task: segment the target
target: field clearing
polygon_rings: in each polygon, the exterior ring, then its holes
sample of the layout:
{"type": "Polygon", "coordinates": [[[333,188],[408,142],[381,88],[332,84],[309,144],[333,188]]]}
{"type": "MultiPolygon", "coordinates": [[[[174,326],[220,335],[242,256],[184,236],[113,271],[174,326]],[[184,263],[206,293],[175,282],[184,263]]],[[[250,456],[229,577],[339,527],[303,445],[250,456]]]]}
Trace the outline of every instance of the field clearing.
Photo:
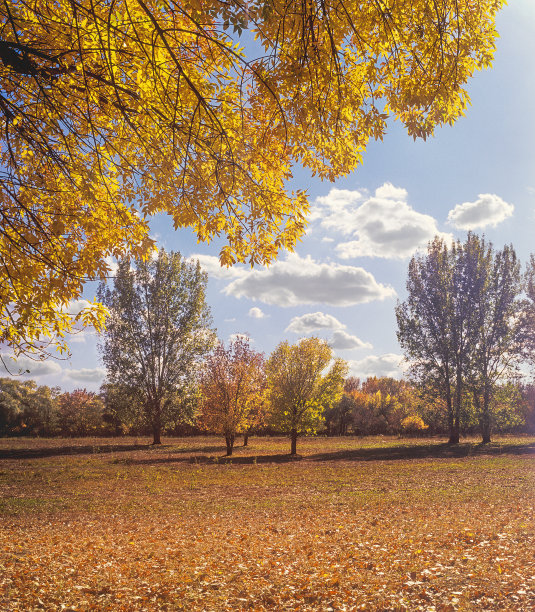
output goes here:
{"type": "Polygon", "coordinates": [[[224,442],[219,438],[165,438],[162,447],[148,447],[148,439],[0,439],[0,609],[4,611],[59,610],[326,610],[535,610],[535,534],[533,516],[535,493],[535,437],[502,437],[490,445],[480,446],[477,440],[465,440],[455,448],[438,439],[358,438],[303,438],[298,441],[299,460],[290,460],[288,438],[251,438],[247,448],[237,446],[231,460],[224,459],[224,442]]]}

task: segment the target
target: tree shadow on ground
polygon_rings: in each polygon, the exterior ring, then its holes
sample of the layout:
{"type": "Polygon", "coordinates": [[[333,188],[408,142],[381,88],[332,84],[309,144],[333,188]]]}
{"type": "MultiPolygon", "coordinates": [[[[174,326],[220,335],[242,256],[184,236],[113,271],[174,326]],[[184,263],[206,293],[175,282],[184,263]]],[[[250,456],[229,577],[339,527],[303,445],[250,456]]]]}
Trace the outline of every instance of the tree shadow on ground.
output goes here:
{"type": "Polygon", "coordinates": [[[441,443],[415,446],[408,444],[384,447],[365,448],[319,453],[303,456],[299,455],[293,456],[288,454],[254,455],[240,455],[238,450],[243,447],[236,448],[238,454],[218,456],[196,455],[176,457],[171,454],[166,457],[160,457],[126,460],[130,464],[158,464],[187,463],[204,465],[211,464],[221,464],[244,465],[278,463],[288,463],[297,461],[316,462],[349,461],[357,462],[374,461],[392,461],[418,459],[446,459],[485,456],[511,455],[515,456],[530,455],[535,455],[535,443],[517,444],[490,444],[462,443],[455,445],[441,443]]]}
{"type": "Polygon", "coordinates": [[[460,458],[478,456],[513,455],[526,455],[535,454],[535,443],[517,444],[488,444],[462,443],[456,444],[450,444],[446,443],[421,445],[402,444],[394,446],[383,447],[363,448],[322,453],[308,456],[308,461],[334,461],[338,460],[351,461],[371,461],[375,460],[388,461],[433,458],[460,458]]]}
{"type": "Polygon", "coordinates": [[[195,447],[188,447],[181,449],[174,449],[172,452],[176,454],[189,454],[191,455],[195,453],[218,453],[226,451],[226,445],[211,445],[213,446],[195,447]]]}
{"type": "Polygon", "coordinates": [[[305,455],[307,456],[284,454],[252,455],[249,447],[235,447],[235,454],[229,457],[225,455],[218,456],[198,453],[223,453],[227,447],[214,445],[195,448],[176,449],[168,445],[132,444],[92,445],[66,445],[55,447],[48,447],[17,449],[0,449],[0,459],[26,459],[89,454],[106,454],[139,451],[161,450],[170,449],[165,457],[160,456],[137,458],[125,457],[119,461],[130,464],[141,464],[148,465],[180,463],[250,465],[254,464],[287,463],[298,461],[314,462],[349,461],[359,462],[366,461],[387,461],[441,458],[448,459],[481,456],[516,455],[535,455],[535,442],[521,444],[481,444],[462,442],[454,446],[446,443],[417,445],[411,444],[400,444],[392,446],[350,449],[305,455]],[[249,454],[243,455],[239,454],[243,448],[249,454]]]}
{"type": "MultiPolygon", "coordinates": [[[[0,450],[0,459],[22,459],[41,458],[68,455],[99,454],[103,454],[119,452],[146,450],[153,448],[152,445],[142,444],[132,444],[124,445],[119,444],[115,445],[67,445],[55,447],[26,448],[22,449],[4,449],[0,450]]],[[[160,448],[165,448],[164,444],[157,447],[160,448]]]]}
{"type": "MultiPolygon", "coordinates": [[[[234,454],[230,456],[225,455],[219,456],[193,455],[189,457],[175,457],[171,456],[163,457],[140,459],[125,459],[126,463],[133,464],[147,465],[181,463],[186,463],[204,465],[210,464],[231,465],[247,465],[273,463],[285,463],[299,461],[306,459],[300,455],[281,454],[263,455],[245,455],[234,454]]],[[[222,450],[226,450],[223,446],[222,450]]]]}

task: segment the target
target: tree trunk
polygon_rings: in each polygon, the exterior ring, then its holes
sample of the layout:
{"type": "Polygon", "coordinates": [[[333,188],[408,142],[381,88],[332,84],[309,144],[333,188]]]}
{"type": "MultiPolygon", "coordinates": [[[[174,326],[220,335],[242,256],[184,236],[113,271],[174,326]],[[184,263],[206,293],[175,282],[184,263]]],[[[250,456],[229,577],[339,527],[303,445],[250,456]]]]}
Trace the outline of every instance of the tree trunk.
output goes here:
{"type": "MultiPolygon", "coordinates": [[[[459,442],[459,437],[458,426],[457,427],[457,432],[455,426],[455,421],[454,408],[452,399],[451,390],[447,387],[446,394],[447,411],[448,417],[449,432],[449,436],[448,444],[455,444],[459,442]]],[[[447,383],[449,386],[449,379],[447,383]]]]}
{"type": "Polygon", "coordinates": [[[153,423],[153,445],[157,445],[161,444],[161,430],[160,423],[153,423]]]}
{"type": "Polygon", "coordinates": [[[248,446],[248,433],[244,433],[243,436],[243,445],[244,447],[248,446]]]}
{"type": "Polygon", "coordinates": [[[461,380],[462,373],[460,368],[458,365],[457,370],[454,404],[454,408],[451,422],[449,444],[458,444],[460,440],[460,410],[462,399],[462,378],[461,380]]]}
{"type": "Polygon", "coordinates": [[[448,444],[458,444],[460,440],[460,436],[459,425],[458,419],[455,419],[452,430],[450,432],[450,436],[448,442],[448,444]]]}
{"type": "Polygon", "coordinates": [[[291,455],[296,455],[296,448],[298,433],[296,428],[291,429],[291,455]]]}
{"type": "Polygon", "coordinates": [[[153,406],[152,417],[153,445],[161,445],[161,408],[159,402],[155,401],[153,406]]]}
{"type": "Polygon", "coordinates": [[[487,444],[491,442],[491,434],[490,403],[490,391],[488,387],[488,383],[486,381],[485,385],[483,397],[483,403],[482,410],[480,418],[480,422],[482,438],[482,444],[487,444]]]}
{"type": "Polygon", "coordinates": [[[231,456],[233,452],[233,448],[234,442],[235,437],[234,434],[228,434],[225,436],[226,444],[227,456],[231,456]]]}

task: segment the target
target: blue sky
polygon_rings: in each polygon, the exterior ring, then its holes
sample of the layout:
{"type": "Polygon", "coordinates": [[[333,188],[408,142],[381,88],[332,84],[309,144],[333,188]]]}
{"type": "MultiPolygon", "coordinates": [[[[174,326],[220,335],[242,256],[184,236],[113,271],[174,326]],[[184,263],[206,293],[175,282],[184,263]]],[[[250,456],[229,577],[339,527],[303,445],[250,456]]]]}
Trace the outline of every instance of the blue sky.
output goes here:
{"type": "MultiPolygon", "coordinates": [[[[301,337],[314,334],[330,341],[336,355],[348,360],[353,375],[402,375],[394,311],[397,300],[405,298],[406,272],[410,256],[436,234],[462,239],[469,228],[484,234],[497,248],[512,242],[523,263],[534,252],[535,206],[535,4],[534,0],[511,0],[498,17],[498,40],[493,69],[478,73],[468,86],[473,105],[453,127],[438,128],[433,138],[415,142],[404,133],[403,125],[392,122],[383,142],[370,142],[361,166],[346,179],[324,184],[296,168],[292,187],[308,190],[313,211],[307,233],[293,254],[284,254],[267,269],[238,266],[229,270],[220,268],[217,262],[220,243],[198,244],[190,230],[174,232],[169,218],[154,218],[151,229],[160,246],[199,258],[209,273],[208,300],[219,338],[227,342],[236,333],[248,333],[256,349],[269,354],[281,340],[297,341],[301,337]]],[[[105,373],[96,349],[97,339],[93,333],[85,332],[72,339],[70,360],[21,364],[39,384],[58,385],[67,390],[82,387],[97,391],[105,373]]],[[[84,296],[93,299],[96,285],[87,286],[84,296]]]]}

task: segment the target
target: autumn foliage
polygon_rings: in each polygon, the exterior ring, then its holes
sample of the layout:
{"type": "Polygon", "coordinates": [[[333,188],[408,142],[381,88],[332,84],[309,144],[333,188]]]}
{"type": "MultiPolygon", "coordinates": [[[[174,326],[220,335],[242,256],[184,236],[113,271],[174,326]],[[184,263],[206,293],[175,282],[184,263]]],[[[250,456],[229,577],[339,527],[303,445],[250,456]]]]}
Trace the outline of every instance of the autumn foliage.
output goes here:
{"type": "Polygon", "coordinates": [[[294,165],[300,164],[321,178],[336,179],[357,167],[370,139],[382,139],[389,115],[402,121],[411,137],[428,137],[438,125],[455,122],[470,101],[465,86],[474,72],[491,64],[495,41],[494,16],[503,3],[497,0],[449,0],[382,3],[369,0],[336,0],[330,3],[251,2],[124,0],[109,2],[51,0],[29,3],[8,0],[1,4],[2,36],[0,43],[0,166],[0,252],[2,256],[0,291],[0,339],[18,350],[45,350],[47,339],[66,349],[64,335],[77,323],[102,327],[106,310],[95,304],[75,320],[63,313],[68,301],[80,297],[84,282],[109,275],[108,256],[146,256],[153,245],[148,232],[148,216],[168,212],[175,227],[191,227],[201,241],[224,237],[220,260],[227,265],[237,261],[270,262],[282,248],[292,248],[304,230],[309,205],[305,191],[286,189],[294,165]],[[245,29],[257,40],[245,45],[245,29]]]}
{"type": "Polygon", "coordinates": [[[323,413],[340,398],[343,386],[344,376],[347,372],[347,365],[342,359],[335,359],[330,368],[328,368],[333,357],[332,350],[326,342],[314,337],[302,339],[294,345],[284,342],[280,343],[271,355],[266,365],[269,404],[271,421],[278,429],[288,434],[291,439],[291,454],[295,455],[298,435],[304,433],[315,433],[324,421],[323,413]]]}
{"type": "Polygon", "coordinates": [[[7,612],[18,610],[92,610],[115,612],[213,611],[230,612],[296,610],[315,612],[326,610],[414,610],[532,612],[535,605],[533,511],[535,437],[501,438],[489,446],[472,439],[452,448],[445,439],[400,441],[396,438],[303,438],[300,442],[301,462],[287,458],[287,438],[258,438],[227,462],[215,462],[213,438],[168,439],[165,446],[149,446],[149,439],[0,440],[0,609],[7,612]]]}
{"type": "Polygon", "coordinates": [[[262,354],[252,349],[247,338],[240,336],[230,342],[227,348],[221,342],[205,362],[201,380],[201,413],[198,420],[203,429],[224,435],[226,441],[227,455],[232,455],[235,436],[242,433],[246,435],[253,428],[261,424],[265,418],[266,402],[264,359],[262,354]]]}

